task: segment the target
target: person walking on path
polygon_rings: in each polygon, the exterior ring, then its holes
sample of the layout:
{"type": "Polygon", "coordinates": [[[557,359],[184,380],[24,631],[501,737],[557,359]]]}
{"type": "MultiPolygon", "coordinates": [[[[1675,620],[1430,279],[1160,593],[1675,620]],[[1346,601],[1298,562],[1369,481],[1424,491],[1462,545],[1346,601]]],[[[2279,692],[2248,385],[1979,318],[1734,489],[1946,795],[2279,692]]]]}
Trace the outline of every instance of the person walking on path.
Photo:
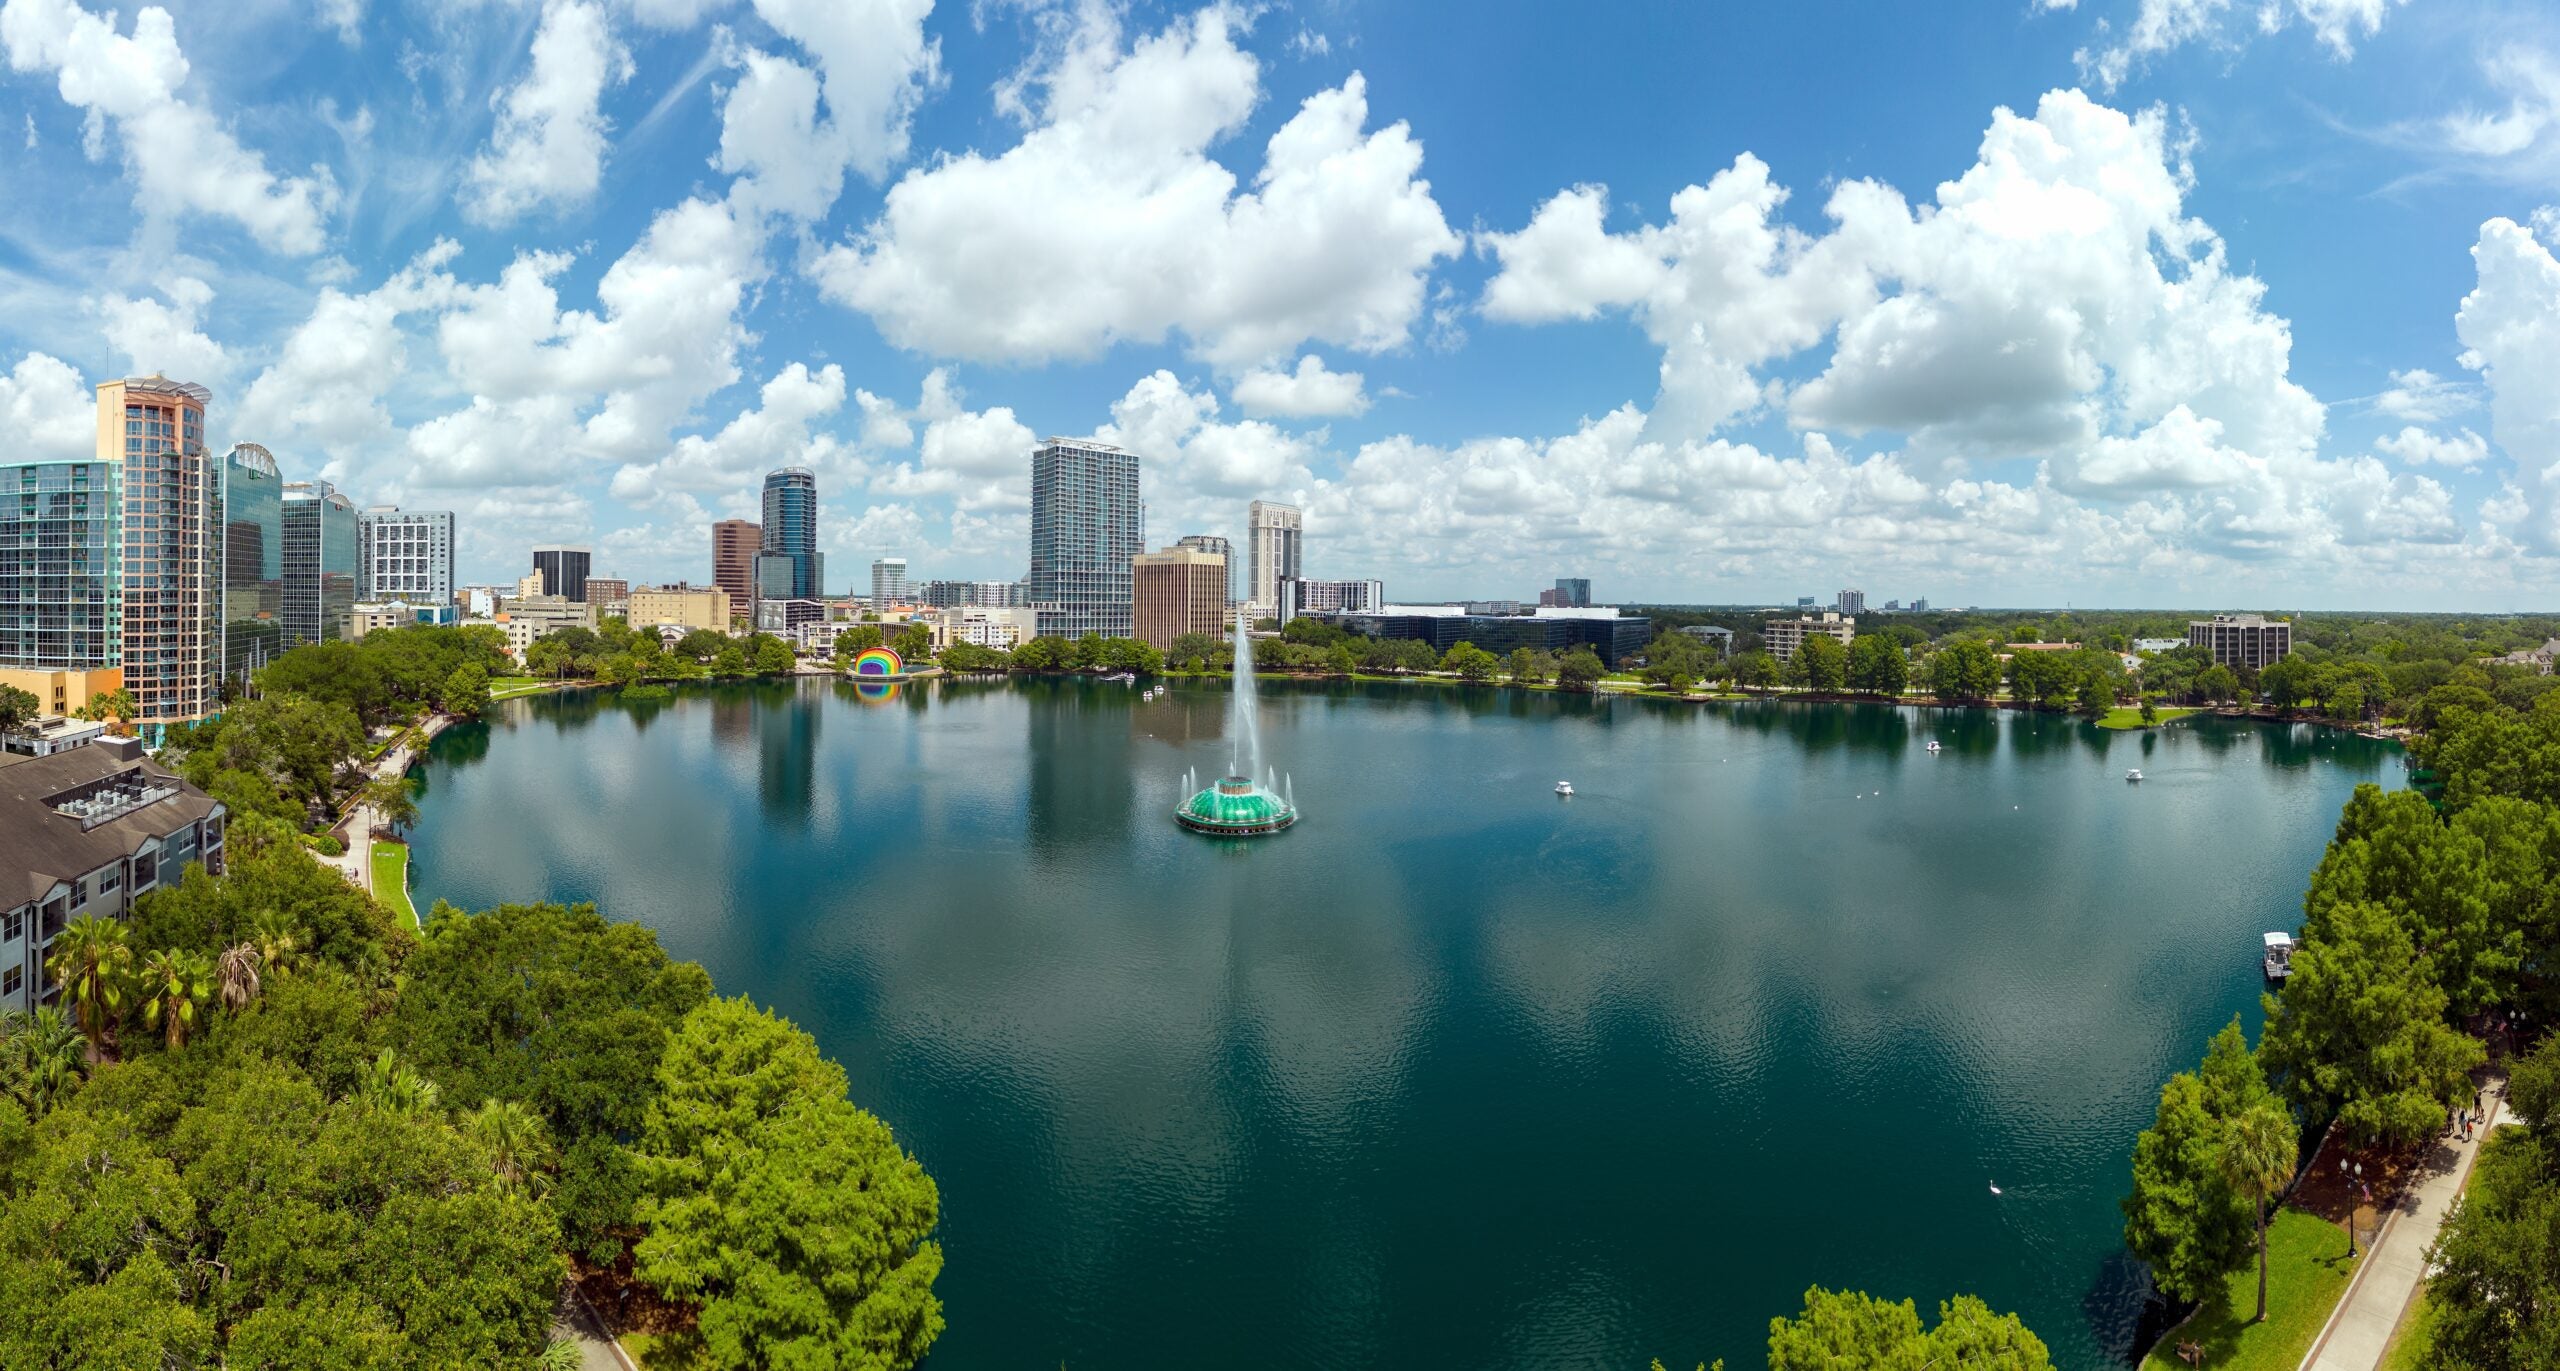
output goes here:
{"type": "MultiPolygon", "coordinates": [[[[2375,1371],[2408,1303],[2425,1275],[2427,1256],[2450,1209],[2458,1198],[2495,1111],[2485,1111],[2475,1132],[2470,1111],[2454,1110],[2455,1128],[2416,1171],[2367,1248],[2346,1290],[2301,1365],[2301,1371],[2375,1371]]],[[[2479,1095],[2484,1100],[2498,1096],[2504,1077],[2491,1075],[2479,1095]]]]}

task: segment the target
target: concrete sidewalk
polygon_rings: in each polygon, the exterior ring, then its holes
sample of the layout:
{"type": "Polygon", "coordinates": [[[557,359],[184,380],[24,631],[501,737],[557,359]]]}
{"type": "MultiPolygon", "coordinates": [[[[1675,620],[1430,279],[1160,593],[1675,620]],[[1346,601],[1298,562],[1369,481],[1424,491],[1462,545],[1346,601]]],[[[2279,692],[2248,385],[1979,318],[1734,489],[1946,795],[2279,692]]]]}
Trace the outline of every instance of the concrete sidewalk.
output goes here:
{"type": "Polygon", "coordinates": [[[2380,1365],[2390,1339],[2425,1274],[2427,1256],[2452,1205],[2460,1193],[2479,1148],[2503,1116],[2504,1076],[2487,1077],[2488,1126],[2475,1128],[2473,1141],[2437,1137],[2423,1165],[2421,1178],[2397,1199],[2338,1305],[2302,1364],[2302,1371],[2372,1371],[2380,1365]]]}

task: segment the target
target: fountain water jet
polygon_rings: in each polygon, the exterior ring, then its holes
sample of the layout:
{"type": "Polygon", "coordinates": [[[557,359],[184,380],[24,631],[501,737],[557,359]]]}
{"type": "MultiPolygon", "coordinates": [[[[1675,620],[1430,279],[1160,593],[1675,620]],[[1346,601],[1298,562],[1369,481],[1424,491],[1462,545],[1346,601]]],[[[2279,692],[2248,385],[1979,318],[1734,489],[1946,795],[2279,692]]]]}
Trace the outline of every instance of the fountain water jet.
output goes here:
{"type": "Polygon", "coordinates": [[[1228,836],[1253,836],[1274,833],[1291,826],[1297,818],[1292,798],[1283,795],[1276,768],[1267,767],[1262,759],[1251,649],[1245,615],[1240,611],[1236,621],[1231,733],[1231,763],[1228,776],[1193,794],[1176,810],[1176,822],[1193,831],[1228,836]]]}

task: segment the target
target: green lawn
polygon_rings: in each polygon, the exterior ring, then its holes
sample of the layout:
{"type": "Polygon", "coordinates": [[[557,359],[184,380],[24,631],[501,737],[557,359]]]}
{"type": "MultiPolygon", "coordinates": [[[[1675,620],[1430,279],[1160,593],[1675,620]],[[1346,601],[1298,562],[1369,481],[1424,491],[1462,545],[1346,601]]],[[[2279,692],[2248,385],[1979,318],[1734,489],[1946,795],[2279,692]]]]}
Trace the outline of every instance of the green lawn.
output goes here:
{"type": "Polygon", "coordinates": [[[2144,1364],[2144,1371],[2184,1371],[2174,1351],[2180,1340],[2199,1342],[2205,1350],[2204,1366],[2214,1371],[2295,1371],[2347,1285],[2354,1266],[2346,1257],[2347,1237],[2342,1228],[2306,1213],[2286,1208],[2280,1211],[2269,1233],[2268,1316],[2264,1324],[2250,1322],[2256,1308],[2257,1270],[2255,1259],[2229,1276],[2224,1300],[2211,1303],[2187,1323],[2167,1336],[2144,1364]]]}
{"type": "Polygon", "coordinates": [[[2405,1313],[2381,1364],[2380,1371],[2417,1371],[2433,1364],[2434,1311],[2422,1284],[2411,1306],[2405,1313]]]}
{"type": "Polygon", "coordinates": [[[491,679],[491,699],[498,700],[540,692],[551,687],[553,683],[547,679],[524,676],[504,676],[491,679]]]}
{"type": "Polygon", "coordinates": [[[418,919],[408,894],[406,880],[409,852],[406,844],[376,839],[371,856],[373,882],[377,899],[384,907],[416,924],[418,919]]]}
{"type": "MultiPolygon", "coordinates": [[[[2127,730],[2145,727],[2138,708],[2119,706],[2111,709],[2097,721],[2101,728],[2127,730]]],[[[2157,707],[2156,712],[2157,723],[2166,723],[2178,718],[2201,712],[2199,709],[2187,707],[2157,707]]]]}

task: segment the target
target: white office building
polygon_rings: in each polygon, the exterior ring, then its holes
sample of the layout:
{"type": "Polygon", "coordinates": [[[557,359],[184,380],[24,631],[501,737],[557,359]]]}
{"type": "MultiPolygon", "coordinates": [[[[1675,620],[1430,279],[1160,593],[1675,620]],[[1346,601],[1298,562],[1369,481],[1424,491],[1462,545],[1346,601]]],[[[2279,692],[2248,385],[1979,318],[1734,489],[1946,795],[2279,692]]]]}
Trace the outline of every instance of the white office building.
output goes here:
{"type": "Polygon", "coordinates": [[[871,596],[875,609],[891,605],[908,603],[910,599],[906,560],[902,558],[880,558],[871,564],[871,596]]]}
{"type": "Polygon", "coordinates": [[[451,511],[404,511],[392,506],[374,506],[359,513],[358,600],[373,602],[396,600],[425,605],[447,605],[454,601],[453,551],[456,519],[451,511]]]}

